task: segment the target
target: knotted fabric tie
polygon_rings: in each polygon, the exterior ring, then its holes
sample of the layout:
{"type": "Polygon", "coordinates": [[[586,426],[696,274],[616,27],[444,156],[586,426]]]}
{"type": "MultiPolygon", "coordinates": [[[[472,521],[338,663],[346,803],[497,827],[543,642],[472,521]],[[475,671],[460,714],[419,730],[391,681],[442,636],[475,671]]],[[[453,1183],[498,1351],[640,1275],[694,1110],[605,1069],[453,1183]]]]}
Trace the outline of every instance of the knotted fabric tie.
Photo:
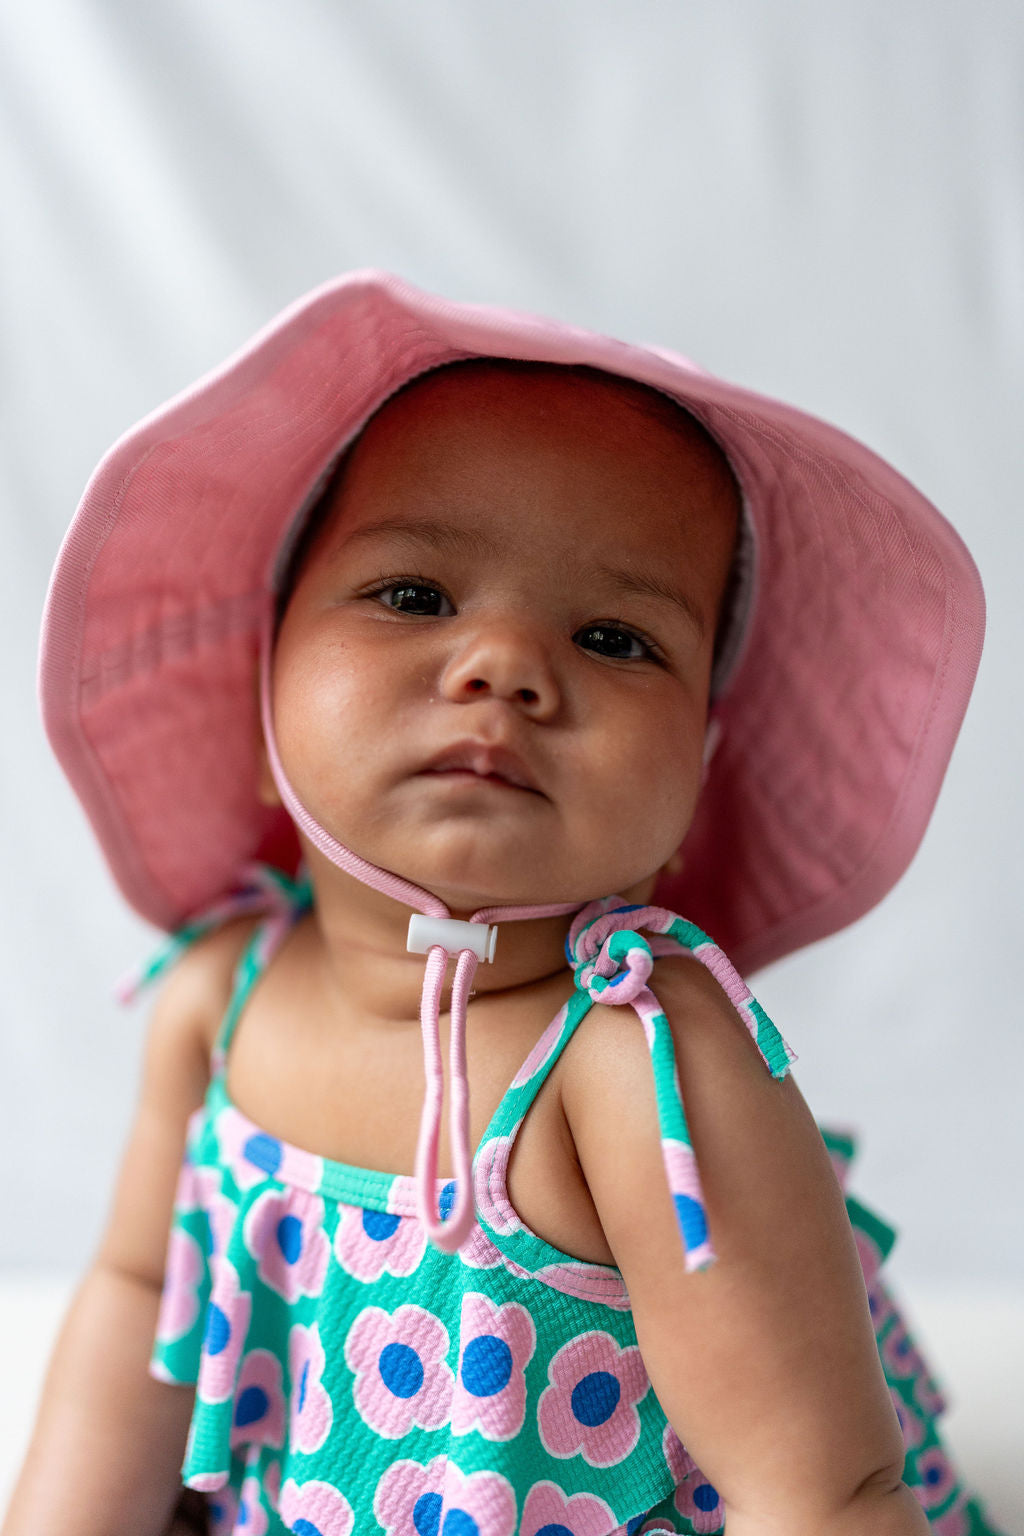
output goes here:
{"type": "Polygon", "coordinates": [[[281,871],[261,863],[253,862],[241,867],[237,884],[230,892],[176,929],[146,963],[123,976],[115,985],[115,996],[124,1004],[132,1002],[199,938],[238,916],[263,913],[272,919],[265,932],[264,947],[269,952],[275,949],[279,940],[292,924],[297,908],[309,901],[309,886],[303,881],[293,881],[281,871]]]}
{"type": "Polygon", "coordinates": [[[657,1105],[663,1161],[685,1251],[685,1265],[688,1272],[706,1267],[715,1259],[697,1164],[686,1119],[672,1032],[662,1007],[648,985],[656,955],[687,951],[715,976],[739,1014],[773,1077],[784,1078],[795,1056],[722,951],[698,926],[658,906],[630,906],[614,896],[590,904],[575,917],[565,944],[576,987],[594,1001],[609,1005],[630,1004],[642,1022],[657,1080],[674,1083],[675,1096],[659,1093],[657,1105]],[[650,943],[638,932],[642,927],[655,935],[650,943]]]}

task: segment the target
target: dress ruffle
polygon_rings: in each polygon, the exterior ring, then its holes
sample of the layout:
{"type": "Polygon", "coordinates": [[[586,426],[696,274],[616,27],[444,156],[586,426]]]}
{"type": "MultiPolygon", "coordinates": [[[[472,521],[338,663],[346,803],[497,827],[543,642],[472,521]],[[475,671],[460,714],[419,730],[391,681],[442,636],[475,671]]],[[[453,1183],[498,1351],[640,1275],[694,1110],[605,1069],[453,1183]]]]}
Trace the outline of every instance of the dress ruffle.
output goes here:
{"type": "MultiPolygon", "coordinates": [[[[519,1374],[533,1346],[530,1311],[513,1301],[500,1326],[494,1317],[509,1304],[484,1298],[474,1266],[503,1267],[484,1241],[458,1257],[438,1255],[414,1235],[415,1219],[337,1205],[338,1224],[328,1238],[325,1198],[301,1184],[284,1184],[262,1167],[275,1161],[274,1149],[252,1136],[240,1147],[237,1126],[223,1110],[213,1122],[194,1115],[179,1183],[152,1372],[161,1380],[196,1384],[196,1397],[182,1477],[186,1485],[206,1492],[215,1532],[318,1531],[323,1536],[352,1536],[354,1510],[344,1491],[350,1478],[343,1463],[320,1462],[318,1478],[308,1474],[327,1440],[335,1413],[351,1414],[353,1392],[363,1421],[376,1424],[388,1462],[359,1472],[374,1479],[381,1513],[409,1514],[417,1499],[440,1499],[474,1517],[481,1536],[531,1536],[553,1524],[580,1536],[644,1536],[647,1532],[706,1533],[724,1530],[720,1500],[661,1415],[660,1434],[653,1434],[648,1415],[660,1413],[638,1353],[631,1367],[629,1341],[608,1330],[592,1330],[566,1345],[563,1386],[556,1359],[550,1364],[548,1396],[534,1402],[540,1435],[559,1460],[559,1479],[514,1481],[514,1463],[502,1469],[502,1440],[489,1438],[479,1467],[466,1455],[469,1431],[483,1427],[499,1437],[511,1400],[458,1396],[459,1375],[448,1364],[453,1333],[466,1369],[465,1334],[502,1339],[519,1374]],[[370,1261],[363,1215],[394,1227],[390,1274],[410,1273],[427,1261],[456,1267],[466,1288],[462,1307],[491,1308],[487,1319],[463,1310],[458,1327],[447,1328],[429,1307],[359,1307],[343,1317],[332,1301],[330,1270],[347,1280],[370,1261]],[[629,1413],[647,1423],[642,1437],[660,1452],[641,1477],[652,1503],[629,1517],[595,1491],[596,1469],[622,1454],[635,1432],[629,1413]],[[561,1410],[556,1397],[577,1382],[613,1379],[627,1400],[615,1431],[563,1445],[559,1437],[581,1421],[561,1410]],[[376,1402],[363,1368],[390,1350],[397,1363],[413,1338],[429,1380],[407,1398],[376,1402]],[[345,1343],[345,1402],[327,1368],[327,1333],[345,1343]],[[416,1429],[435,1430],[433,1455],[404,1454],[416,1429]],[[292,1308],[302,1297],[317,1298],[315,1322],[296,1324],[292,1308]],[[407,1424],[388,1419],[395,1401],[414,1403],[407,1424]],[[568,1359],[572,1349],[591,1351],[584,1367],[568,1359]],[[494,1415],[488,1427],[479,1417],[483,1404],[494,1415]]],[[[856,1143],[847,1132],[822,1131],[844,1194],[866,1283],[882,1365],[904,1430],[906,1476],[939,1536],[1000,1536],[959,1483],[938,1437],[943,1396],[880,1274],[895,1237],[892,1227],[847,1191],[856,1143]]],[[[510,1274],[508,1295],[524,1295],[510,1274]]]]}

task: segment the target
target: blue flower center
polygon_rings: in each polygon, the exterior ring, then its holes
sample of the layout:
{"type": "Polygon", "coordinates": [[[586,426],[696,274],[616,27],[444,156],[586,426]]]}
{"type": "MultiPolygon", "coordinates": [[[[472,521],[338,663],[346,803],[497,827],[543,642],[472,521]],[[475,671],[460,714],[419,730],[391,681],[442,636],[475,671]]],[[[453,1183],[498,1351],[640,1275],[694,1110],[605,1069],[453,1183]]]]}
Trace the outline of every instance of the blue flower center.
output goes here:
{"type": "Polygon", "coordinates": [[[469,1393],[479,1397],[491,1396],[502,1390],[510,1379],[512,1368],[512,1356],[508,1344],[502,1339],[492,1334],[484,1334],[470,1340],[465,1349],[461,1371],[462,1380],[469,1393]]]}
{"type": "Polygon", "coordinates": [[[693,1501],[697,1509],[705,1513],[712,1511],[719,1502],[719,1496],[716,1489],[707,1482],[696,1487],[693,1492],[693,1501]]]}
{"type": "Polygon", "coordinates": [[[442,1536],[479,1536],[479,1529],[475,1520],[465,1511],[459,1508],[450,1508],[445,1515],[442,1526],[442,1536]]]}
{"type": "Polygon", "coordinates": [[[209,1212],[205,1211],[200,1212],[201,1234],[200,1242],[204,1252],[208,1257],[214,1253],[215,1245],[212,1224],[209,1212]]]}
{"type": "Polygon", "coordinates": [[[288,1264],[294,1264],[300,1256],[302,1245],[302,1229],[301,1222],[298,1217],[288,1214],[283,1217],[278,1224],[276,1234],[277,1241],[283,1256],[288,1264]]]}
{"type": "Polygon", "coordinates": [[[578,1382],[571,1394],[571,1408],[576,1419],[589,1427],[600,1425],[610,1418],[617,1407],[621,1394],[620,1383],[613,1374],[603,1371],[590,1372],[578,1382]]]}
{"type": "Polygon", "coordinates": [[[281,1143],[275,1138],[262,1132],[250,1136],[244,1144],[243,1154],[248,1161],[269,1175],[276,1174],[284,1158],[281,1143]]]}
{"type": "Polygon", "coordinates": [[[237,1399],[234,1419],[237,1427],[253,1424],[265,1416],[269,1408],[269,1400],[265,1391],[260,1387],[253,1385],[244,1389],[237,1399]]]}
{"type": "Polygon", "coordinates": [[[231,1330],[229,1321],[220,1307],[211,1301],[207,1313],[204,1334],[204,1346],[208,1355],[214,1356],[223,1351],[229,1341],[231,1330]]]}
{"type": "Polygon", "coordinates": [[[705,1214],[700,1204],[689,1196],[682,1194],[675,1194],[673,1198],[678,1221],[687,1250],[691,1251],[699,1247],[706,1241],[708,1233],[705,1214]]]}
{"type": "Polygon", "coordinates": [[[422,1363],[416,1351],[408,1345],[398,1342],[391,1342],[381,1351],[378,1362],[380,1374],[387,1388],[398,1398],[410,1398],[418,1392],[423,1384],[424,1374],[422,1363]]]}
{"type": "Polygon", "coordinates": [[[371,1239],[375,1241],[383,1241],[391,1237],[397,1228],[401,1219],[399,1215],[389,1212],[364,1209],[362,1213],[362,1222],[365,1233],[371,1239]]]}
{"type": "MultiPolygon", "coordinates": [[[[413,1524],[417,1536],[448,1536],[479,1536],[479,1528],[476,1521],[465,1511],[459,1508],[449,1508],[441,1523],[442,1497],[438,1493],[431,1492],[420,1495],[413,1508],[413,1524]]],[[[568,1531],[565,1536],[573,1536],[568,1531]]]]}
{"type": "Polygon", "coordinates": [[[418,1536],[436,1536],[439,1530],[442,1499],[440,1494],[431,1492],[422,1494],[416,1501],[413,1511],[413,1524],[418,1536]]]}

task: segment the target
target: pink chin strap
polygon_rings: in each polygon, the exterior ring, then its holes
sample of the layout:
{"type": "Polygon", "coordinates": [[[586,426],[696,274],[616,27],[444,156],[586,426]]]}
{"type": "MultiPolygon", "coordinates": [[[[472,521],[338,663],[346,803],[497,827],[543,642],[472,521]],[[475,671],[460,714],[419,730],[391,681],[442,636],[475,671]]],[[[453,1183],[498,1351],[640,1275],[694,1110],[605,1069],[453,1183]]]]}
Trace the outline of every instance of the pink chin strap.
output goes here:
{"type": "Polygon", "coordinates": [[[273,604],[269,604],[261,635],[260,676],[260,709],[269,765],[284,806],[309,841],[336,866],[379,891],[417,910],[410,920],[407,950],[427,954],[420,1011],[426,1085],[415,1163],[417,1213],[431,1243],[452,1254],[469,1238],[475,1219],[469,1144],[468,1089],[465,1044],[466,1006],[479,961],[492,959],[497,932],[491,923],[568,914],[579,910],[586,902],[483,908],[468,921],[454,920],[441,899],[398,876],[369,863],[338,842],[313,817],[298,798],[287,777],[278,752],[271,707],[271,666],[273,635],[273,604]],[[435,1206],[440,1119],[443,1101],[443,1069],[439,1040],[440,1003],[448,959],[456,958],[451,1003],[449,1134],[455,1163],[456,1202],[448,1218],[442,1221],[435,1206]]]}

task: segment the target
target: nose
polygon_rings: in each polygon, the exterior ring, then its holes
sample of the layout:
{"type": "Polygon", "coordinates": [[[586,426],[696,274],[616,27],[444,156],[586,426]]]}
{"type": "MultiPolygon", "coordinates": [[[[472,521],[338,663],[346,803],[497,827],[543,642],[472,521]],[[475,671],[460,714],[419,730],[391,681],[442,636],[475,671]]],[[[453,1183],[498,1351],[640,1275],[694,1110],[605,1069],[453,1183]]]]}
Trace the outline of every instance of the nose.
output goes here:
{"type": "Polygon", "coordinates": [[[539,635],[511,619],[495,619],[478,626],[450,659],[442,675],[441,690],[444,697],[453,702],[465,702],[477,697],[497,697],[522,706],[534,718],[549,718],[559,707],[559,689],[549,656],[539,635]]]}

